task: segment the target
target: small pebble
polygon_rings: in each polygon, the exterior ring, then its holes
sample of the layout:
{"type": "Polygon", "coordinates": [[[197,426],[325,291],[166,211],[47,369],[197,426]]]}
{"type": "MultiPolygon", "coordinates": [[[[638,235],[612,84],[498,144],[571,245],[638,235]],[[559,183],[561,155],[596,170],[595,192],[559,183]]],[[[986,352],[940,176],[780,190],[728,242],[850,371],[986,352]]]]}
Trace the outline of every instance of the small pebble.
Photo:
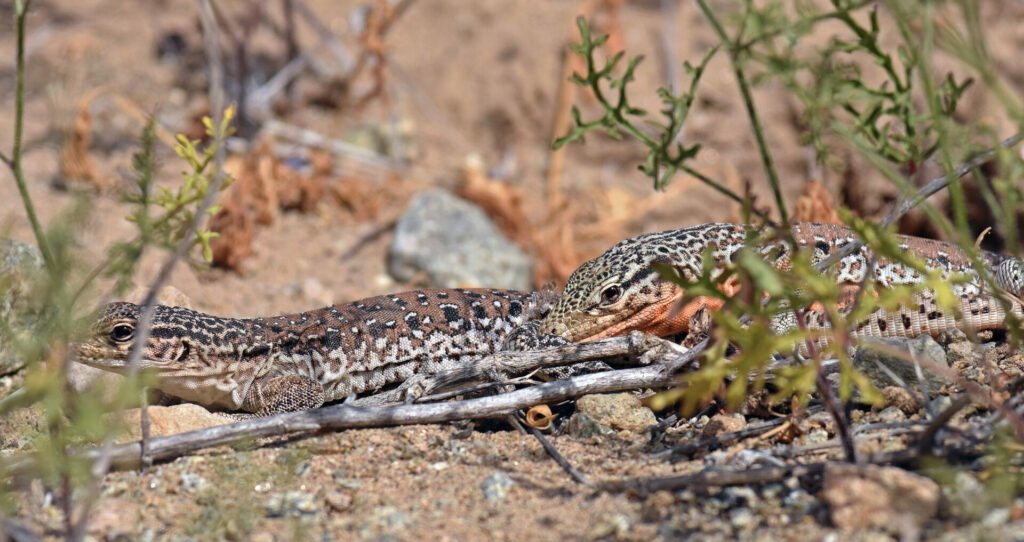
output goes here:
{"type": "Polygon", "coordinates": [[[741,414],[730,415],[724,414],[715,414],[704,427],[702,433],[702,438],[709,438],[738,431],[742,429],[746,426],[746,418],[741,414]]]}
{"type": "Polygon", "coordinates": [[[886,401],[887,405],[897,408],[905,414],[910,415],[918,411],[920,406],[914,395],[902,387],[894,386],[889,386],[882,389],[882,394],[886,401]]]}
{"type": "Polygon", "coordinates": [[[586,538],[589,540],[597,540],[612,537],[621,538],[628,532],[631,523],[628,517],[620,513],[616,513],[607,517],[588,532],[586,538]]]}
{"type": "Polygon", "coordinates": [[[884,409],[878,413],[878,421],[890,423],[893,422],[905,421],[907,417],[905,413],[900,409],[892,406],[884,409]]]}
{"type": "Polygon", "coordinates": [[[753,512],[747,508],[738,508],[731,511],[729,515],[729,520],[732,525],[737,528],[744,529],[756,523],[757,519],[753,512]]]}
{"type": "Polygon", "coordinates": [[[180,475],[181,483],[181,487],[186,491],[190,493],[195,494],[201,491],[209,486],[209,482],[203,477],[197,474],[186,472],[182,472],[180,475]]]}
{"type": "Polygon", "coordinates": [[[806,435],[805,440],[807,444],[820,443],[825,442],[830,439],[826,430],[820,429],[813,429],[806,435]]]}
{"type": "Polygon", "coordinates": [[[480,485],[486,499],[491,501],[502,500],[507,494],[509,489],[513,487],[515,483],[508,475],[503,472],[496,472],[483,480],[480,485]]]}
{"type": "Polygon", "coordinates": [[[325,497],[326,504],[335,511],[343,512],[351,508],[354,501],[351,492],[335,491],[330,491],[325,497]]]}
{"type": "Polygon", "coordinates": [[[264,509],[268,517],[281,517],[286,516],[295,517],[305,515],[315,514],[319,509],[317,502],[313,495],[307,492],[295,491],[273,493],[264,503],[264,509]]]}

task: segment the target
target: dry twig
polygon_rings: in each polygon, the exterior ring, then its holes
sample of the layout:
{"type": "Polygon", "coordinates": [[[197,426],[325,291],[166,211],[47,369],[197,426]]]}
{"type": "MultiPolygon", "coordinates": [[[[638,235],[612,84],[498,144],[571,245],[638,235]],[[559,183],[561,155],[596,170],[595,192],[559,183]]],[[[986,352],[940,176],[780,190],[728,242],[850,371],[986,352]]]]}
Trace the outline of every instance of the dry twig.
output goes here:
{"type": "Polygon", "coordinates": [[[534,436],[552,459],[576,482],[589,487],[593,486],[592,482],[583,474],[570,464],[544,435],[541,431],[529,424],[528,429],[523,427],[514,415],[510,415],[508,418],[510,424],[515,427],[524,434],[528,433],[534,436]]]}
{"type": "MultiPolygon", "coordinates": [[[[703,348],[702,344],[683,355],[670,357],[650,366],[600,372],[532,386],[499,395],[440,403],[367,407],[344,404],[333,405],[314,410],[281,414],[151,439],[148,446],[149,456],[155,460],[168,459],[205,448],[291,434],[345,429],[446,422],[460,420],[504,417],[539,403],[554,403],[588,394],[622,391],[673,384],[676,370],[693,360],[703,348]]],[[[78,457],[96,460],[103,456],[110,465],[125,468],[137,466],[140,462],[141,447],[138,441],[107,448],[89,449],[72,453],[78,457]]],[[[32,466],[32,458],[22,456],[2,463],[3,472],[23,473],[32,466]]]]}

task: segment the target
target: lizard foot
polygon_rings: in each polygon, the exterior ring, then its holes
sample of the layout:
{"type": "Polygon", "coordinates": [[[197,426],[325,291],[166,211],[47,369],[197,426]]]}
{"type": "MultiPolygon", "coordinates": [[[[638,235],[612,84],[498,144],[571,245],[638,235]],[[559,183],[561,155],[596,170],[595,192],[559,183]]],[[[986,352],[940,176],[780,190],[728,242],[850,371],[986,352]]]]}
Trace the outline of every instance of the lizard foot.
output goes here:
{"type": "Polygon", "coordinates": [[[499,352],[518,351],[530,351],[539,350],[571,344],[569,340],[557,335],[549,334],[541,334],[539,331],[542,320],[531,320],[512,330],[504,339],[498,349],[499,352]]]}

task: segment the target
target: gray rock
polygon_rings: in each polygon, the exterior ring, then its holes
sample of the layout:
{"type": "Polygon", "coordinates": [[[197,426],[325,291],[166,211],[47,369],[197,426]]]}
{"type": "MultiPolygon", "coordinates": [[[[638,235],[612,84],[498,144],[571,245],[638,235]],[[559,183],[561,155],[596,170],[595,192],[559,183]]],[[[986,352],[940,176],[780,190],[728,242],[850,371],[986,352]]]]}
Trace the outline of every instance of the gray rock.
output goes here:
{"type": "Polygon", "coordinates": [[[816,498],[802,488],[797,487],[785,495],[783,499],[783,506],[803,512],[807,511],[817,503],[816,498]]]}
{"type": "Polygon", "coordinates": [[[907,420],[907,415],[897,407],[891,406],[885,408],[878,413],[878,421],[886,423],[895,423],[907,420]]]}
{"type": "Polygon", "coordinates": [[[456,197],[444,190],[433,190],[417,194],[397,224],[393,243],[389,251],[389,272],[399,281],[410,281],[424,273],[434,287],[487,287],[528,290],[532,287],[532,267],[530,259],[520,248],[504,237],[498,229],[479,207],[456,197]]]}
{"type": "Polygon", "coordinates": [[[13,372],[21,368],[25,362],[11,347],[11,341],[18,337],[29,337],[35,332],[42,313],[32,309],[31,297],[35,280],[44,272],[44,265],[39,251],[32,245],[8,239],[0,239],[0,319],[4,324],[0,329],[0,375],[13,372]],[[12,336],[4,336],[3,328],[10,328],[12,336]]]}
{"type": "Polygon", "coordinates": [[[982,520],[982,524],[986,526],[993,527],[1001,526],[1007,524],[1011,518],[1011,512],[1010,508],[1005,507],[1001,508],[996,508],[987,513],[982,520]]]}
{"type": "Polygon", "coordinates": [[[816,428],[807,433],[805,440],[807,444],[823,443],[829,440],[829,436],[828,432],[820,428],[816,428]]]}
{"type": "Polygon", "coordinates": [[[516,484],[508,475],[503,472],[497,472],[485,478],[480,484],[480,487],[483,492],[486,499],[491,501],[502,500],[507,494],[509,489],[516,484]]]}
{"type": "Polygon", "coordinates": [[[952,367],[960,363],[965,362],[969,364],[973,364],[980,360],[981,356],[976,347],[978,346],[968,340],[962,340],[949,343],[946,347],[947,353],[947,360],[952,367]]]}
{"type": "Polygon", "coordinates": [[[937,413],[941,413],[945,411],[950,408],[953,404],[953,400],[948,396],[943,395],[936,398],[932,403],[932,408],[933,412],[937,413]]]}
{"type": "Polygon", "coordinates": [[[600,423],[589,416],[577,411],[569,419],[566,425],[566,433],[572,436],[583,439],[587,439],[592,437],[613,434],[614,430],[600,423]]]}
{"type": "Polygon", "coordinates": [[[940,332],[936,338],[937,342],[944,347],[956,342],[964,342],[969,340],[965,332],[955,328],[947,331],[940,332]]]}
{"type": "MultiPolygon", "coordinates": [[[[900,357],[894,356],[870,342],[858,348],[854,358],[854,363],[857,369],[870,379],[873,384],[879,388],[898,384],[881,368],[884,367],[896,375],[908,385],[914,387],[918,385],[917,372],[915,365],[900,357]]],[[[914,338],[884,338],[871,340],[891,349],[898,349],[917,358],[942,367],[949,367],[945,351],[931,336],[921,336],[914,338]]],[[[929,392],[933,393],[951,381],[930,370],[922,363],[921,369],[926,381],[929,392]]]]}

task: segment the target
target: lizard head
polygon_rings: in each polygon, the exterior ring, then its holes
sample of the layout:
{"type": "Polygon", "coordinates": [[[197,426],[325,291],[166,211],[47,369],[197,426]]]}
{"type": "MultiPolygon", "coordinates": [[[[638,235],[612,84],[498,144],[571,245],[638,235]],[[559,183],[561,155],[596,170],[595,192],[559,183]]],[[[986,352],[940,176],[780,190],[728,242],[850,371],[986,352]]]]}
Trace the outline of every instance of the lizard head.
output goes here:
{"type": "Polygon", "coordinates": [[[586,262],[571,274],[559,300],[540,326],[540,333],[558,335],[575,342],[623,335],[635,330],[662,336],[673,335],[687,330],[689,317],[700,308],[700,303],[692,303],[680,309],[679,304],[685,293],[682,287],[660,276],[653,266],[657,263],[672,265],[686,281],[696,281],[702,271],[702,254],[707,247],[714,246],[716,259],[726,256],[742,244],[744,235],[736,226],[729,224],[708,224],[691,228],[648,234],[621,241],[596,258],[586,262]]]}
{"type": "MultiPolygon", "coordinates": [[[[77,346],[77,361],[98,368],[114,372],[125,372],[129,355],[136,337],[141,307],[132,303],[116,302],[108,305],[94,324],[91,337],[77,346]]],[[[160,373],[186,371],[199,362],[193,351],[194,339],[190,336],[188,321],[203,316],[193,311],[179,307],[156,306],[151,330],[139,362],[139,369],[156,368],[160,373]]]]}
{"type": "MultiPolygon", "coordinates": [[[[257,368],[248,360],[269,353],[270,347],[264,344],[253,345],[249,351],[234,344],[247,334],[246,324],[240,320],[218,318],[180,307],[155,306],[149,335],[141,353],[138,369],[154,369],[161,380],[157,387],[165,393],[208,406],[241,409],[246,387],[238,385],[240,381],[251,381],[256,375],[257,368]]],[[[128,372],[128,359],[138,332],[142,308],[132,303],[116,302],[108,305],[94,324],[91,337],[76,346],[76,360],[92,367],[123,374],[128,372]]]]}

